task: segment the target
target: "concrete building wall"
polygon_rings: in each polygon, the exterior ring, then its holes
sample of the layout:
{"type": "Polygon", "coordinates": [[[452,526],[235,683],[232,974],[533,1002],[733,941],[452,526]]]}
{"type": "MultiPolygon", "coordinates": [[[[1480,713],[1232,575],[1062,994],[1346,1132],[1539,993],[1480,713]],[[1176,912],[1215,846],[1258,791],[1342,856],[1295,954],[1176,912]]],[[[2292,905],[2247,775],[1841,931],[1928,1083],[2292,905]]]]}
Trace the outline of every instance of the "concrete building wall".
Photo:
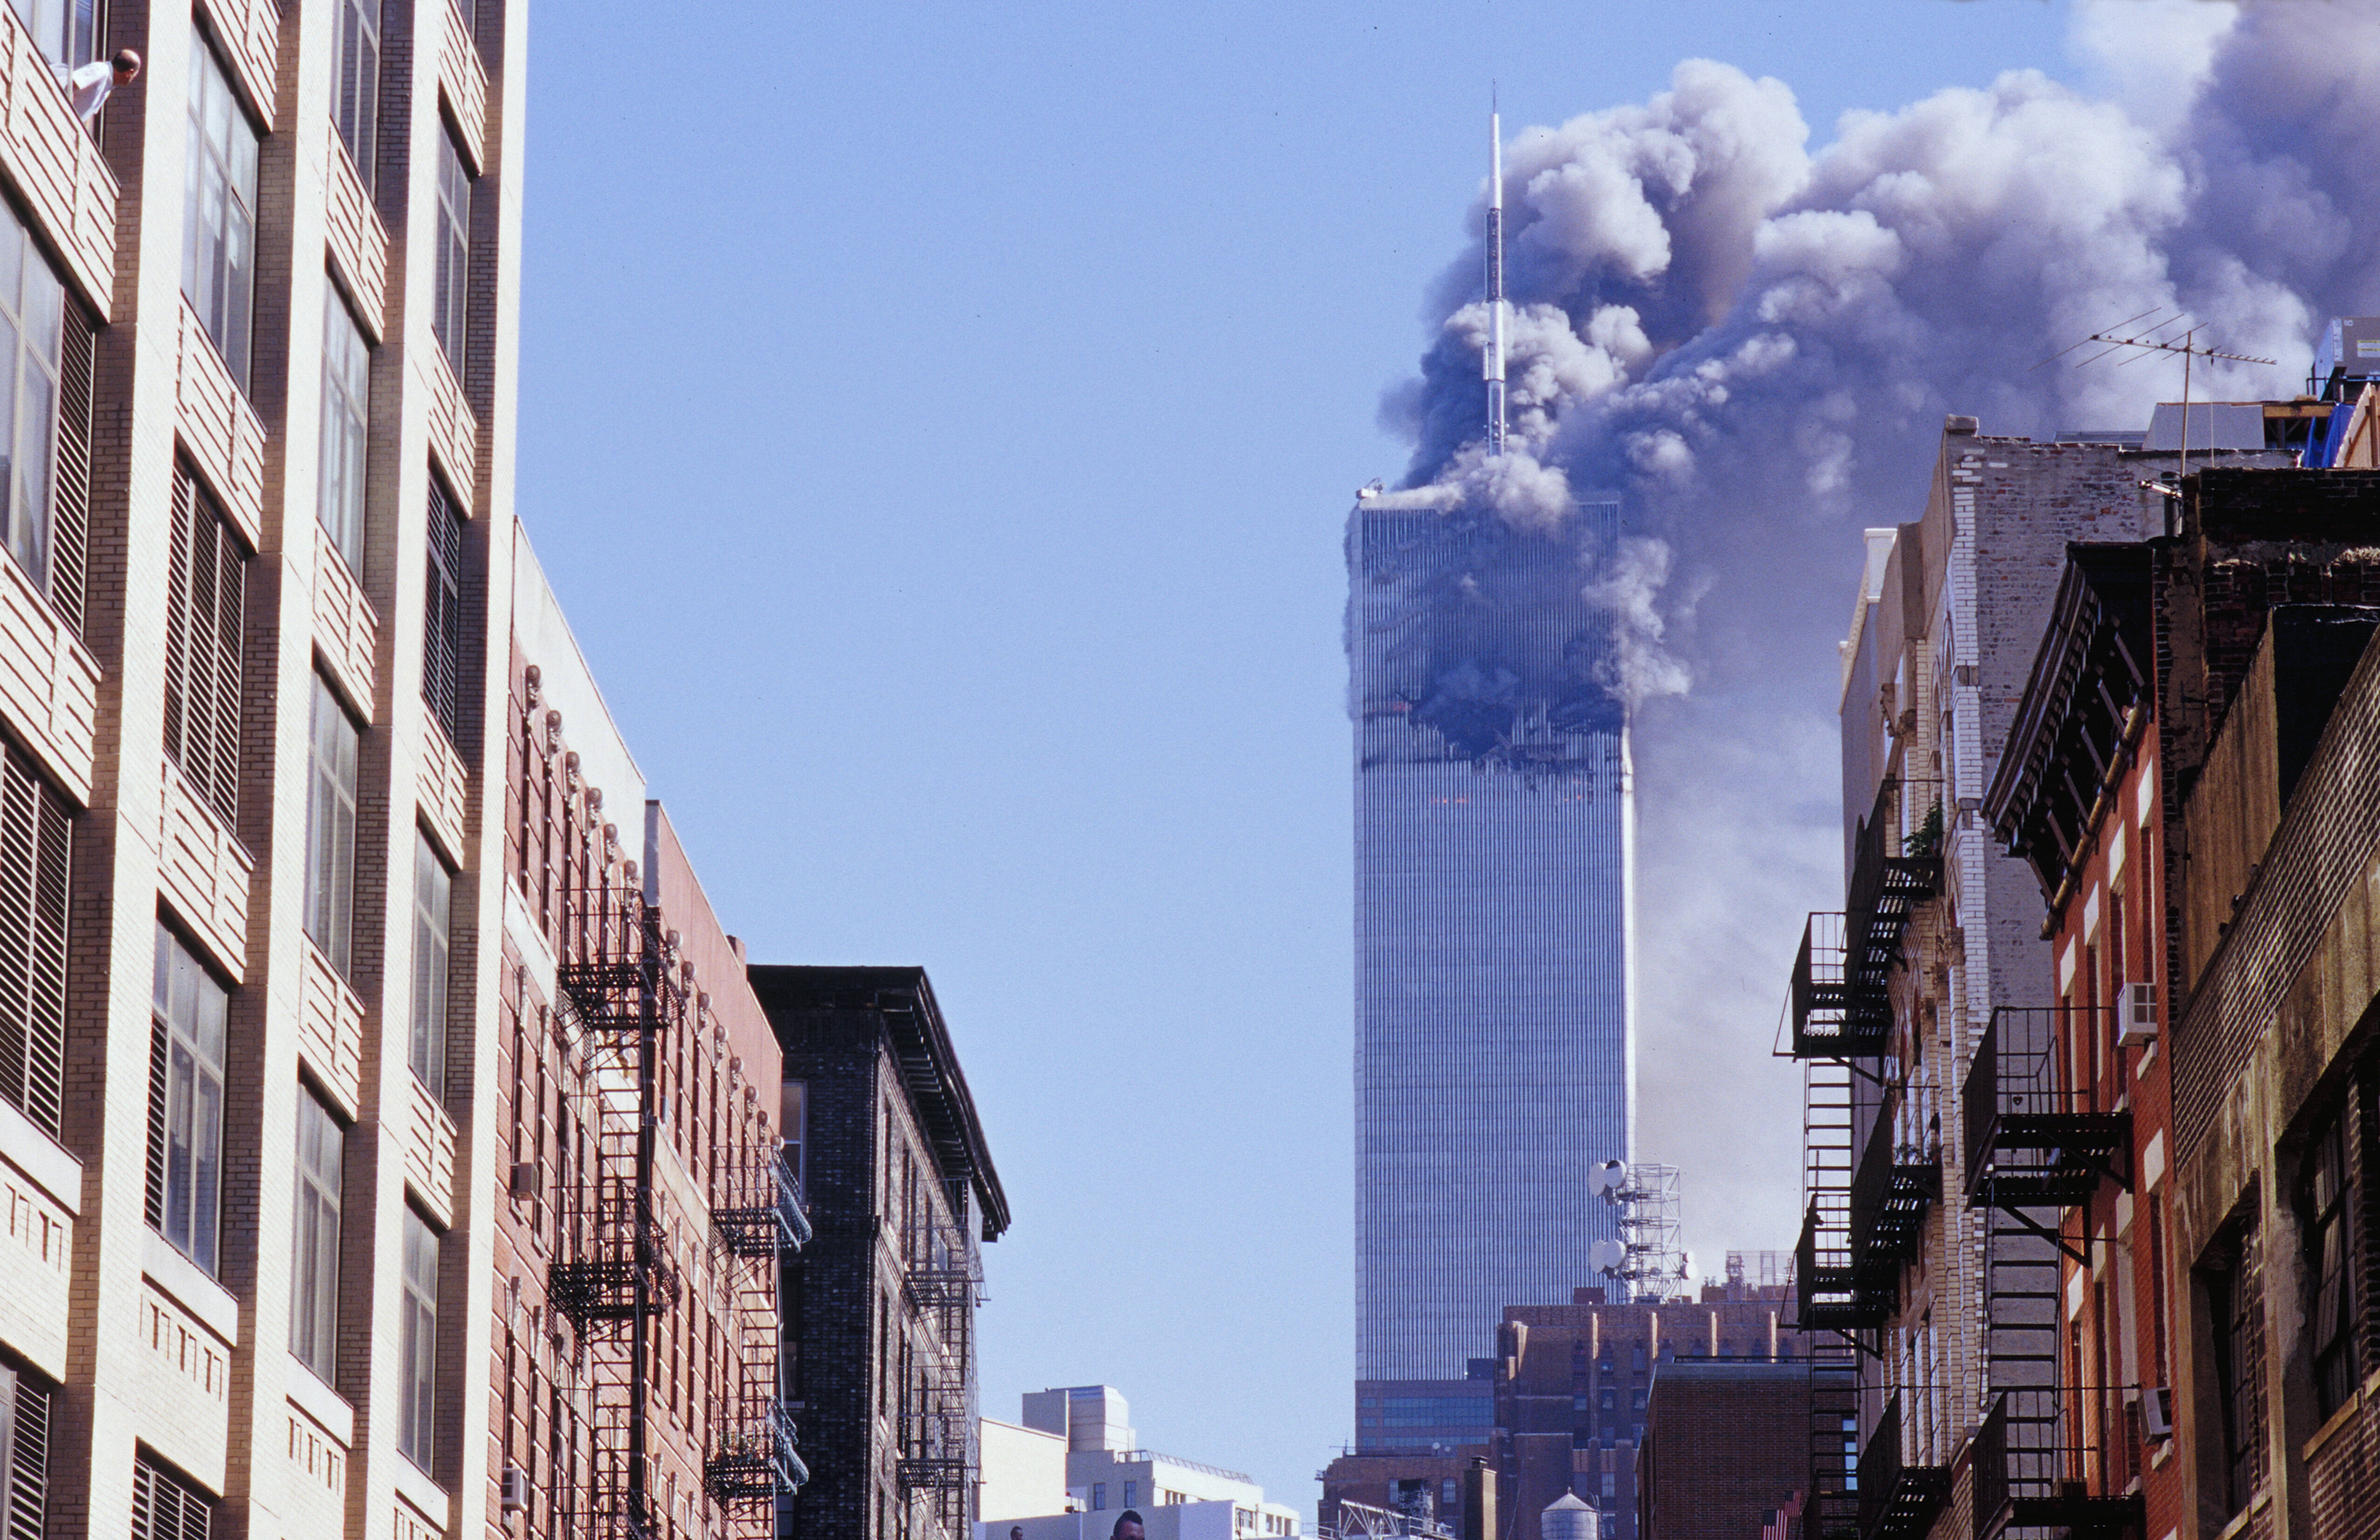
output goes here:
{"type": "Polygon", "coordinates": [[[985,1522],[1064,1512],[1068,1505],[1065,1438],[1061,1435],[984,1417],[979,1433],[982,1470],[978,1503],[978,1517],[985,1522]]]}

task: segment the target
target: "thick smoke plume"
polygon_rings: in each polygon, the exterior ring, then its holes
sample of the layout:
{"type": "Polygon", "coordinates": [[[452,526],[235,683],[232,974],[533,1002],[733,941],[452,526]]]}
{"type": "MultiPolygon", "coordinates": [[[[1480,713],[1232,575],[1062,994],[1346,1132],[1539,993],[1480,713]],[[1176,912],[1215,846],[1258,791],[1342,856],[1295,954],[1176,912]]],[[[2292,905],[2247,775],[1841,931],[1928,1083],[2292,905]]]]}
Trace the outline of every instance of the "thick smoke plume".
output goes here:
{"type": "Polygon", "coordinates": [[[1729,1243],[1782,1244],[1793,1219],[1791,1188],[1715,1192],[1721,1168],[1791,1171],[1799,1122],[1764,1055],[1802,909],[1827,906],[1837,883],[1836,655],[1861,559],[1859,528],[1916,517],[1945,413],[1976,414],[1988,434],[2145,428],[2153,403],[2179,395],[2178,367],[2034,367],[2087,333],[2153,308],[2188,312],[2226,349],[2281,360],[2196,373],[2201,398],[2295,394],[2325,318],[2380,310],[2380,8],[2347,0],[2113,0],[2076,6],[2073,39],[2099,82],[2080,91],[2027,70],[1891,111],[1848,114],[1817,151],[1785,83],[1690,60],[1652,100],[1521,132],[1506,151],[1512,454],[1483,455],[1481,198],[1472,249],[1447,268],[1430,300],[1442,323],[1415,379],[1390,394],[1383,415],[1415,445],[1401,495],[1419,503],[1491,506],[1521,527],[1557,527],[1589,492],[1621,492],[1629,530],[1598,552],[1590,588],[1623,639],[1618,691],[1636,708],[1644,821],[1641,952],[1647,1147],[1709,1175],[1696,1207],[1736,1215],[1729,1243]],[[1710,1125],[1708,1105],[1758,1113],[1757,1150],[1712,1151],[1706,1162],[1667,1130],[1710,1125]]]}

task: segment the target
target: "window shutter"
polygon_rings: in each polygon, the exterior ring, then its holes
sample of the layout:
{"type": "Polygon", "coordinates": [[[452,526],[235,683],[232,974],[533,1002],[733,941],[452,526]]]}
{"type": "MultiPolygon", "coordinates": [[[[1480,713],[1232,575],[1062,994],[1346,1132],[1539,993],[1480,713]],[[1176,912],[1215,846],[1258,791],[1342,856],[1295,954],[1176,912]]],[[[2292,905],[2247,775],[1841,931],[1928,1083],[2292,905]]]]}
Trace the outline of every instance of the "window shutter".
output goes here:
{"type": "Polygon", "coordinates": [[[230,823],[237,813],[245,560],[227,524],[198,491],[188,470],[177,464],[175,477],[166,668],[165,746],[186,780],[230,823]]]}
{"type": "Polygon", "coordinates": [[[19,1374],[17,1378],[14,1401],[14,1427],[10,1443],[5,1534],[7,1540],[43,1540],[50,1395],[19,1374]]]}
{"type": "Polygon", "coordinates": [[[213,694],[216,705],[216,736],[212,747],[215,767],[216,806],[229,824],[236,819],[240,758],[239,736],[242,727],[243,630],[245,563],[227,527],[218,517],[215,521],[217,562],[213,694]]]}
{"type": "Polygon", "coordinates": [[[186,749],[190,737],[188,693],[190,665],[187,619],[189,606],[188,576],[191,552],[194,490],[189,472],[177,462],[174,469],[169,564],[164,739],[167,755],[187,770],[190,757],[186,749]]]}
{"type": "Polygon", "coordinates": [[[452,742],[459,743],[461,620],[460,595],[463,550],[463,520],[434,475],[431,481],[428,540],[423,697],[452,742]]]}
{"type": "Polygon", "coordinates": [[[133,1540],[208,1540],[212,1508],[204,1498],[143,1461],[136,1461],[132,1529],[133,1540]]]}
{"type": "Polygon", "coordinates": [[[55,1136],[61,1130],[65,1037],[66,885],[70,818],[61,799],[42,783],[28,761],[14,749],[0,750],[0,1095],[23,1110],[33,1122],[55,1136]]]}
{"type": "Polygon", "coordinates": [[[79,303],[68,299],[63,320],[59,375],[59,406],[48,598],[77,636],[83,634],[91,486],[95,324],[79,303]]]}
{"type": "Polygon", "coordinates": [[[166,1025],[152,1019],[152,1061],[149,1097],[146,1218],[150,1227],[164,1231],[166,1170],[166,1098],[168,1073],[168,1041],[166,1025]]]}
{"type": "Polygon", "coordinates": [[[31,972],[31,899],[35,832],[34,783],[12,752],[0,758],[0,1097],[22,1109],[26,1104],[31,972]]]}

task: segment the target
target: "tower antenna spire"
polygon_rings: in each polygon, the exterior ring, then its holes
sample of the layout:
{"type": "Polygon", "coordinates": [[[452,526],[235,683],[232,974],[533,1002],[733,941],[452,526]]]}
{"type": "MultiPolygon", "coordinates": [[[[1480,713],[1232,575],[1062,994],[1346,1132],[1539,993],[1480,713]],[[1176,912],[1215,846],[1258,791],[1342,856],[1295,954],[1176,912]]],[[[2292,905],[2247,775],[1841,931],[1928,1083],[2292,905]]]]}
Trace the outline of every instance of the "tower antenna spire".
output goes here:
{"type": "Polygon", "coordinates": [[[1500,115],[1496,88],[1491,82],[1491,167],[1487,234],[1487,295],[1489,310],[1489,332],[1482,366],[1488,398],[1488,450],[1491,455],[1504,453],[1506,439],[1505,312],[1503,254],[1503,180],[1501,173],[1500,115]]]}

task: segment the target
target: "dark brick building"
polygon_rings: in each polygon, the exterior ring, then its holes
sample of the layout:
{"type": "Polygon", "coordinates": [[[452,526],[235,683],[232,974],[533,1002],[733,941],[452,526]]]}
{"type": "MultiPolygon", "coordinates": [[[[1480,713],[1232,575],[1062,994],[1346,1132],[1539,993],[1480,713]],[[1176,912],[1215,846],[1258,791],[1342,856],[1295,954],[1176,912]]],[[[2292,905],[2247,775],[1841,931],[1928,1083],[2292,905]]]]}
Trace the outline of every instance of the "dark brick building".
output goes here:
{"type": "Polygon", "coordinates": [[[1661,1363],[1654,1380],[1639,1459],[1637,1513],[1641,1540],[1750,1540],[1774,1510],[1789,1505],[1808,1480],[1810,1425],[1809,1369],[1806,1363],[1673,1360],[1661,1363]]]}
{"type": "Polygon", "coordinates": [[[788,1261],[782,1286],[784,1392],[799,1423],[811,1482],[781,1509],[779,1533],[786,1540],[963,1540],[971,1532],[978,1471],[974,1318],[980,1277],[978,1242],[994,1240],[1008,1227],[1009,1211],[967,1087],[925,972],[917,967],[753,966],[748,976],[775,1032],[784,1065],[780,1124],[809,1204],[815,1239],[788,1261]]]}

